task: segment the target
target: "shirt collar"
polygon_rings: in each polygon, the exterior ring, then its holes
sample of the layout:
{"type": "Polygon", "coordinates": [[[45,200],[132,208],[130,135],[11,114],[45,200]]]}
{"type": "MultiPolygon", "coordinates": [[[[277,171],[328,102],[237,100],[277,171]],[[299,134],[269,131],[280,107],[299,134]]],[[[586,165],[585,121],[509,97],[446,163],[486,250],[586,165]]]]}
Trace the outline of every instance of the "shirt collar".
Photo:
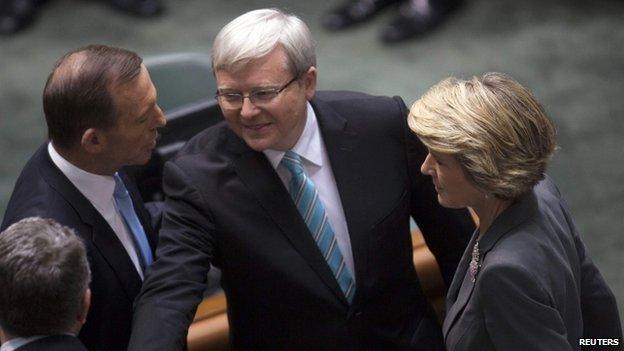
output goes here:
{"type": "Polygon", "coordinates": [[[101,213],[109,213],[110,206],[114,206],[112,200],[115,184],[113,177],[94,174],[83,170],[70,163],[57,152],[51,142],[48,145],[48,151],[53,162],[61,171],[96,208],[101,213]]]}
{"type": "MultiPolygon", "coordinates": [[[[316,115],[309,101],[307,104],[306,119],[306,123],[303,131],[296,144],[290,149],[315,166],[322,167],[322,152],[320,132],[316,115]]],[[[268,149],[263,152],[269,160],[275,170],[279,165],[286,151],[268,149]]]]}
{"type": "Polygon", "coordinates": [[[13,351],[27,344],[43,338],[47,336],[45,335],[34,335],[36,336],[26,337],[19,337],[13,338],[3,343],[0,349],[2,351],[13,351]]]}

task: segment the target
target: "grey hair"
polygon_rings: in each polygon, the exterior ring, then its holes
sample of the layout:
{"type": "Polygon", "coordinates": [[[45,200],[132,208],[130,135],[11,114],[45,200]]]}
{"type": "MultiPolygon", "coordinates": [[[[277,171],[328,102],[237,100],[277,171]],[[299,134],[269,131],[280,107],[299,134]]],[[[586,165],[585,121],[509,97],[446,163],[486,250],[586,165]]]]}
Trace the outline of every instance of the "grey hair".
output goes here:
{"type": "Polygon", "coordinates": [[[86,254],[85,246],[81,239],[75,235],[73,230],[58,223],[54,220],[30,217],[13,224],[0,234],[0,327],[7,333],[14,336],[26,337],[34,335],[46,335],[66,333],[74,326],[83,306],[83,297],[89,285],[91,275],[86,254]]]}
{"type": "Polygon", "coordinates": [[[223,70],[230,72],[235,72],[245,66],[250,62],[265,56],[279,46],[284,50],[288,59],[288,67],[293,74],[298,77],[307,72],[309,68],[316,65],[316,58],[314,44],[309,28],[303,21],[294,15],[286,14],[277,9],[260,9],[248,12],[236,18],[223,27],[216,37],[212,48],[212,63],[213,71],[223,70]]]}

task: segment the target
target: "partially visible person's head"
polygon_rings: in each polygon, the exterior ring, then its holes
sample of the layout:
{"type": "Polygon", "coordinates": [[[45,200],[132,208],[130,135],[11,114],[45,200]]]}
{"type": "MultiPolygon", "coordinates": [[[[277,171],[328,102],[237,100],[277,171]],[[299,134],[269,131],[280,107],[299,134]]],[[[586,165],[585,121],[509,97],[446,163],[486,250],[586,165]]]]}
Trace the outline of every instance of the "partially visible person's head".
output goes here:
{"type": "Polygon", "coordinates": [[[0,311],[0,327],[6,336],[25,337],[36,335],[50,335],[66,333],[75,333],[85,321],[90,301],[90,272],[84,244],[69,227],[62,226],[53,220],[30,217],[22,220],[12,225],[0,234],[0,311]]]}
{"type": "MultiPolygon", "coordinates": [[[[408,119],[409,126],[429,150],[434,159],[437,153],[442,158],[450,156],[457,161],[470,181],[479,191],[503,200],[512,200],[530,191],[535,184],[544,177],[544,172],[556,146],[555,128],[542,107],[530,92],[509,76],[499,73],[487,73],[480,77],[474,77],[470,80],[461,80],[454,78],[448,78],[435,85],[412,105],[408,119]]],[[[422,166],[422,171],[435,177],[435,169],[428,163],[431,157],[422,166]]]]}
{"type": "Polygon", "coordinates": [[[71,51],[59,59],[48,79],[43,94],[43,104],[49,136],[55,147],[62,150],[83,149],[92,154],[105,155],[105,162],[110,162],[112,167],[134,164],[142,164],[148,161],[157,135],[157,128],[164,126],[165,120],[161,110],[156,103],[156,91],[141,58],[135,53],[124,49],[100,45],[92,45],[71,51]]]}
{"type": "Polygon", "coordinates": [[[218,87],[218,99],[225,118],[232,130],[239,136],[254,150],[261,151],[268,149],[287,150],[295,144],[305,127],[307,102],[314,96],[316,85],[316,60],[313,41],[309,30],[305,23],[295,16],[286,14],[274,9],[263,9],[248,12],[238,17],[226,25],[218,34],[214,42],[212,52],[212,63],[218,87]]]}

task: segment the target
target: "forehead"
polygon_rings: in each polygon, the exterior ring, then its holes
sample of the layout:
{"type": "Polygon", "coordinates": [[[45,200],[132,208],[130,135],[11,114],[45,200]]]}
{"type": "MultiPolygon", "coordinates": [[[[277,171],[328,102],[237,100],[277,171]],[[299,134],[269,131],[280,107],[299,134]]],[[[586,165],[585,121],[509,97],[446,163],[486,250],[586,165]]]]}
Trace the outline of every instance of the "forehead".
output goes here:
{"type": "Polygon", "coordinates": [[[453,159],[454,161],[455,157],[451,154],[442,152],[429,149],[429,152],[434,158],[442,160],[444,159],[445,160],[453,159]]]}
{"type": "Polygon", "coordinates": [[[146,68],[142,65],[140,73],[131,81],[119,84],[113,84],[111,88],[111,95],[116,102],[131,102],[136,103],[149,97],[156,92],[148,72],[146,68]]]}
{"type": "Polygon", "coordinates": [[[266,85],[273,85],[277,83],[281,83],[285,78],[289,78],[291,75],[287,57],[283,51],[278,48],[265,56],[251,61],[239,67],[235,67],[232,69],[220,69],[215,72],[217,83],[219,89],[232,88],[240,89],[251,88],[266,85]]]}
{"type": "Polygon", "coordinates": [[[154,101],[156,97],[156,91],[148,72],[144,65],[142,65],[139,75],[129,82],[121,84],[113,85],[111,95],[119,114],[121,115],[134,114],[132,115],[140,114],[150,106],[154,101]]]}
{"type": "Polygon", "coordinates": [[[444,163],[448,166],[452,168],[462,168],[462,167],[456,156],[452,154],[439,152],[435,151],[430,151],[431,155],[437,160],[444,163]]]}

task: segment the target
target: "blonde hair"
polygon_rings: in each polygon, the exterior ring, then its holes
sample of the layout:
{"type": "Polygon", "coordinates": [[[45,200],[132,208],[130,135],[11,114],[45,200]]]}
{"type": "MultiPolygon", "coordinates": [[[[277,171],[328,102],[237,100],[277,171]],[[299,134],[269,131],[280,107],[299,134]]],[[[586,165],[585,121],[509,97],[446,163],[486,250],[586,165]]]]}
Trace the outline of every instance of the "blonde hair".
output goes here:
{"type": "Polygon", "coordinates": [[[440,82],[434,86],[412,105],[408,118],[409,127],[431,151],[454,155],[469,176],[480,189],[501,199],[513,199],[531,190],[534,185],[543,178],[547,164],[556,147],[556,134],[554,126],[541,106],[530,92],[511,77],[500,73],[491,72],[468,80],[462,80],[451,77],[440,82]]]}

